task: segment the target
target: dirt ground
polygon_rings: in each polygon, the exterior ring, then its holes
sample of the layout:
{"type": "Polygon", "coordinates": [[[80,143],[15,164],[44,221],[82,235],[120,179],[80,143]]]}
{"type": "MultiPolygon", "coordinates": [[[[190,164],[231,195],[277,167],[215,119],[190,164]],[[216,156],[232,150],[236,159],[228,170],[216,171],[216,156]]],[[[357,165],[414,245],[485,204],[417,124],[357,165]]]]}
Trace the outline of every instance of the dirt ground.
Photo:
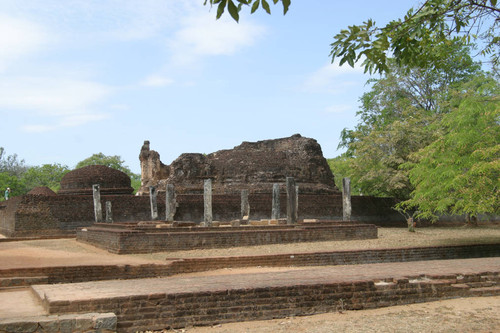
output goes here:
{"type": "Polygon", "coordinates": [[[163,332],[210,333],[281,333],[297,332],[320,333],[343,332],[420,332],[424,333],[435,332],[500,332],[500,296],[488,297],[464,298],[425,303],[357,311],[349,311],[341,313],[329,313],[303,317],[296,317],[263,321],[258,321],[222,324],[211,327],[197,327],[173,330],[163,332]]]}

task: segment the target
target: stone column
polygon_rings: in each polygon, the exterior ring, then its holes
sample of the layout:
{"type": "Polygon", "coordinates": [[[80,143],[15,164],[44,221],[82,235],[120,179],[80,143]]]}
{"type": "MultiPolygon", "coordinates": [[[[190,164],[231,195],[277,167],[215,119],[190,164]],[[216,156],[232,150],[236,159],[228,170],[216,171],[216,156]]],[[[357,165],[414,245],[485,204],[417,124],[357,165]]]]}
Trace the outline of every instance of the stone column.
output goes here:
{"type": "Polygon", "coordinates": [[[212,181],[211,179],[207,179],[205,180],[204,181],[204,218],[205,226],[207,227],[211,227],[212,225],[213,218],[212,211],[212,181]]]}
{"type": "Polygon", "coordinates": [[[342,182],[343,186],[342,196],[343,210],[343,220],[346,221],[350,221],[351,219],[352,208],[351,201],[351,193],[350,182],[350,178],[343,178],[342,182]]]}
{"type": "Polygon", "coordinates": [[[94,212],[95,214],[95,222],[103,222],[102,209],[100,198],[100,186],[99,184],[95,184],[92,186],[93,190],[94,212]]]}
{"type": "Polygon", "coordinates": [[[297,184],[295,187],[296,200],[295,201],[295,221],[298,221],[298,214],[299,198],[299,187],[297,184]]]}
{"type": "Polygon", "coordinates": [[[276,183],[274,185],[273,183],[272,198],[272,208],[271,219],[274,220],[278,220],[280,217],[280,185],[276,183]]]}
{"type": "Polygon", "coordinates": [[[106,216],[105,220],[107,223],[111,223],[113,222],[112,211],[112,203],[110,201],[106,201],[105,204],[105,208],[106,216]]]}
{"type": "Polygon", "coordinates": [[[150,195],[151,215],[151,219],[153,220],[157,220],[158,218],[157,198],[157,192],[156,187],[152,186],[150,186],[149,189],[150,195]]]}
{"type": "Polygon", "coordinates": [[[176,201],[174,185],[172,184],[167,184],[166,187],[166,221],[169,222],[173,222],[176,211],[177,206],[176,201]]]}
{"type": "Polygon", "coordinates": [[[287,224],[296,224],[297,222],[297,205],[296,201],[297,201],[295,181],[293,177],[286,177],[287,202],[287,224]]]}
{"type": "Polygon", "coordinates": [[[249,198],[249,193],[247,189],[245,189],[241,191],[241,216],[243,220],[245,216],[249,218],[250,211],[249,198]]]}

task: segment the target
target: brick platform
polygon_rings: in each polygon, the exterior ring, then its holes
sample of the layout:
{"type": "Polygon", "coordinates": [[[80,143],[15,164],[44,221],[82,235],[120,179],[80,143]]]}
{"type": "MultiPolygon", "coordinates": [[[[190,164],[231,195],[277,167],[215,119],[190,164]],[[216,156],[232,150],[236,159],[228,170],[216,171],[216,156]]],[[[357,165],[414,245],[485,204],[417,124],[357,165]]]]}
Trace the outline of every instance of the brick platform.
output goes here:
{"type": "Polygon", "coordinates": [[[366,239],[377,238],[377,227],[374,225],[351,222],[353,223],[308,226],[304,225],[255,227],[251,226],[244,227],[216,228],[170,228],[166,229],[158,228],[148,228],[136,226],[129,224],[100,224],[77,231],[77,240],[82,241],[117,254],[146,253],[211,248],[226,248],[231,247],[318,241],[366,239]]]}
{"type": "Polygon", "coordinates": [[[143,280],[120,280],[67,284],[31,286],[47,312],[53,314],[101,312],[114,312],[117,317],[117,331],[122,332],[170,327],[183,327],[193,325],[207,325],[226,322],[278,318],[294,315],[307,315],[335,311],[341,306],[345,309],[363,309],[436,300],[446,298],[500,294],[500,258],[424,261],[405,263],[386,263],[329,267],[279,272],[252,274],[162,278],[143,280]]]}
{"type": "Polygon", "coordinates": [[[38,284],[67,283],[119,279],[131,279],[163,277],[184,273],[199,272],[225,268],[266,267],[349,265],[376,263],[403,262],[428,260],[461,259],[493,257],[500,257],[500,243],[489,244],[400,248],[320,252],[279,254],[269,255],[245,256],[230,256],[195,258],[172,259],[161,264],[149,264],[81,265],[49,266],[22,268],[0,268],[0,289],[38,284]]]}

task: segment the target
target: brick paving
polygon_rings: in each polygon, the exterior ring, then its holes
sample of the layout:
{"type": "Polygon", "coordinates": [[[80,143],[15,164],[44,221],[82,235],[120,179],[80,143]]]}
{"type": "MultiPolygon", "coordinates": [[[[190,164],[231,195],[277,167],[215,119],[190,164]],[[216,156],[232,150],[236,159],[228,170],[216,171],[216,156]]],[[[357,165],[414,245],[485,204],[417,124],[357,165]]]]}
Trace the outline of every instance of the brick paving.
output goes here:
{"type": "Polygon", "coordinates": [[[33,287],[38,294],[49,302],[74,301],[106,299],[153,294],[163,294],[194,293],[208,291],[212,292],[228,290],[247,289],[333,283],[392,278],[396,279],[424,275],[470,274],[486,272],[500,272],[500,258],[491,258],[469,259],[370,264],[326,267],[276,272],[270,272],[247,274],[237,274],[210,276],[189,276],[146,279],[116,280],[68,284],[46,285],[39,285],[33,287]]]}

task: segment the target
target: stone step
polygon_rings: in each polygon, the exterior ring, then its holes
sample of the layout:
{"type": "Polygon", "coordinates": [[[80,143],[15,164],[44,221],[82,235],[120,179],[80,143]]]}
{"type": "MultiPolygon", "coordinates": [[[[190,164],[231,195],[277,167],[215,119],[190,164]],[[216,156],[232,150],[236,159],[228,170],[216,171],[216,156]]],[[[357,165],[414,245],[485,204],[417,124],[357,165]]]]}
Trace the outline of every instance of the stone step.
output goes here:
{"type": "Polygon", "coordinates": [[[468,286],[472,288],[476,288],[489,287],[497,285],[497,282],[493,281],[485,281],[481,282],[470,282],[466,283],[468,286]]]}
{"type": "Polygon", "coordinates": [[[0,278],[0,289],[14,288],[28,286],[35,284],[48,284],[49,278],[48,276],[32,276],[28,277],[6,277],[0,278]]]}
{"type": "Polygon", "coordinates": [[[491,287],[486,287],[472,288],[468,291],[474,296],[496,296],[500,295],[500,286],[489,286],[491,287]]]}
{"type": "Polygon", "coordinates": [[[116,332],[117,318],[114,313],[85,313],[83,314],[77,314],[55,315],[11,318],[5,319],[0,319],[0,332],[10,333],[27,332],[31,332],[35,333],[42,332],[116,332]]]}

